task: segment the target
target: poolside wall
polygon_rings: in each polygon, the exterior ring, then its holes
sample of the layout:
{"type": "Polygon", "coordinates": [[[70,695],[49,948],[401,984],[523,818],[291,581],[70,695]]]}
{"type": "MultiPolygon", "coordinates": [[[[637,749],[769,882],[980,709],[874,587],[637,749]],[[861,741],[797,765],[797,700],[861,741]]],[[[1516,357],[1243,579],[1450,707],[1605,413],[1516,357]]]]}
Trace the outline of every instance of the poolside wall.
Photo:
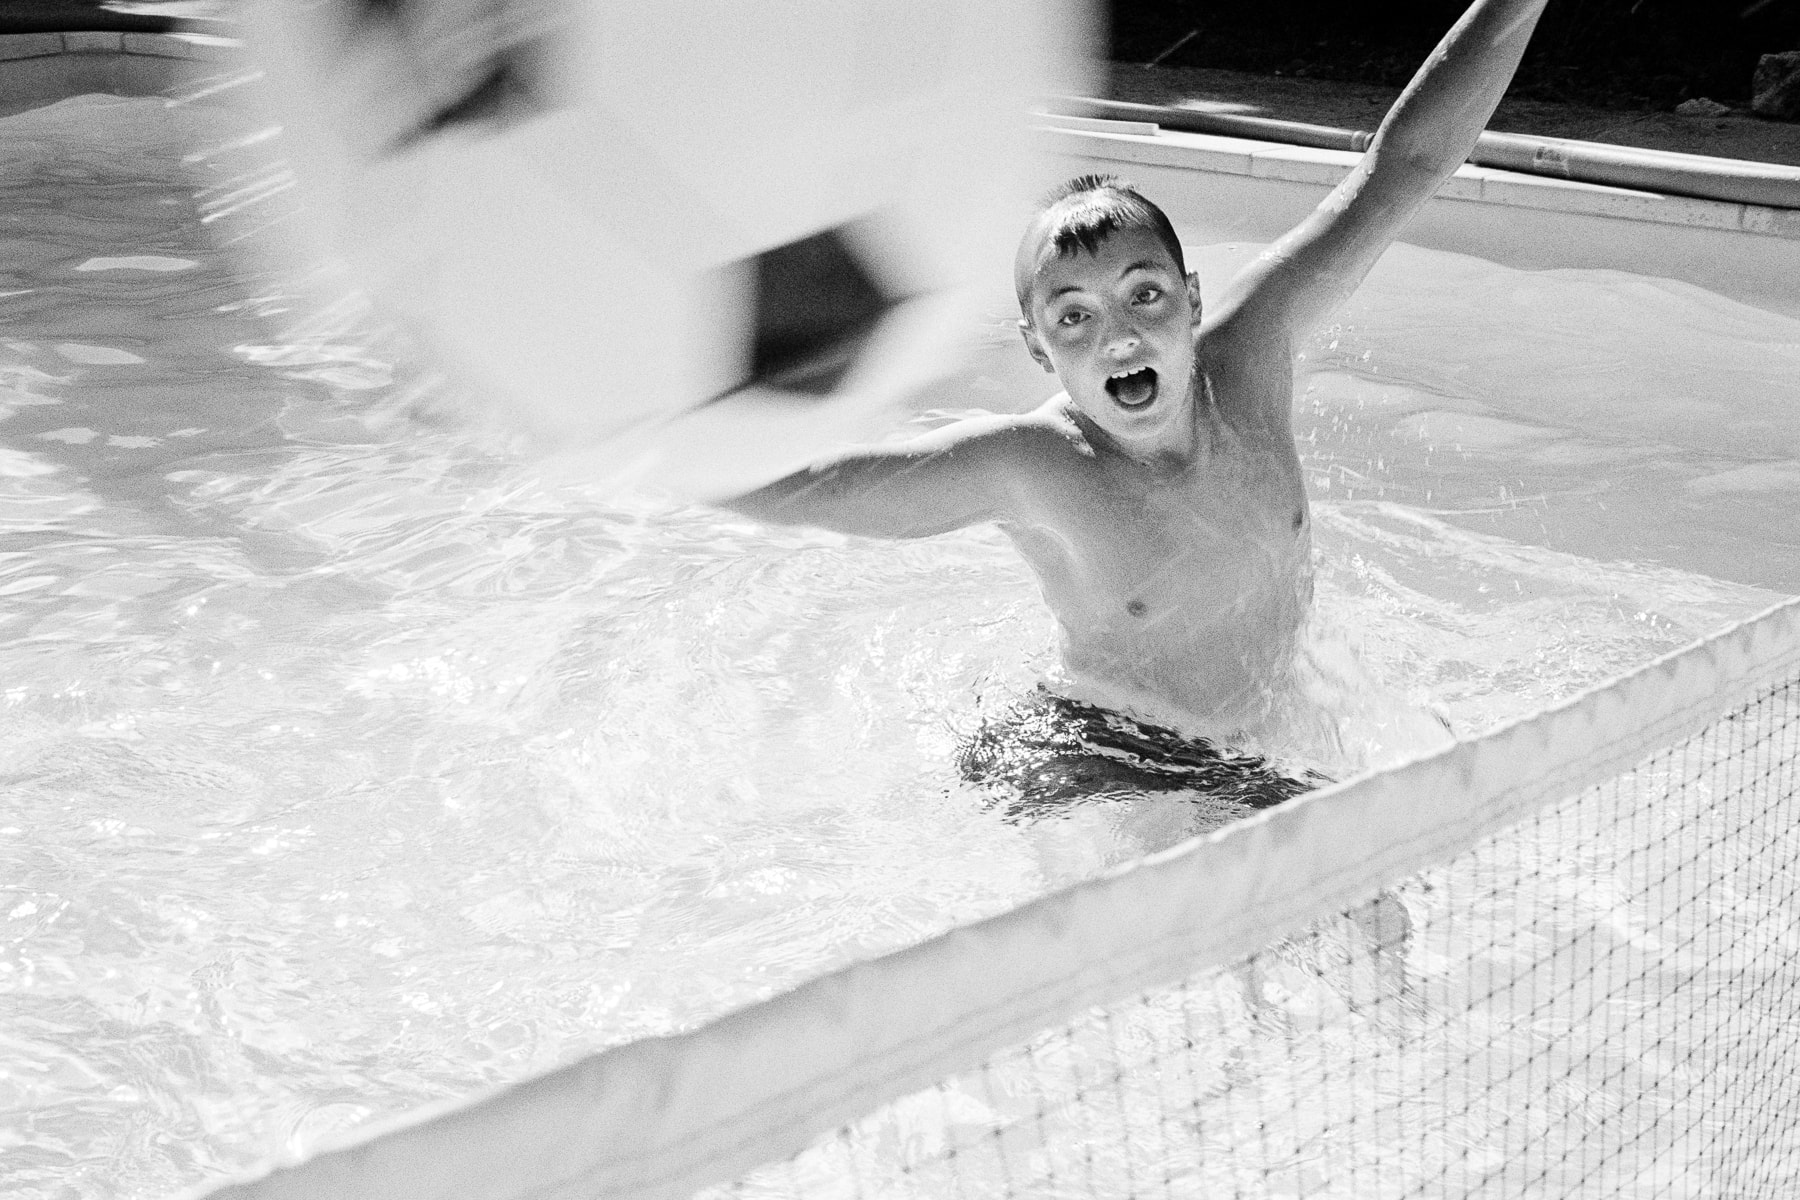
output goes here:
{"type": "MultiPolygon", "coordinates": [[[[1766,310],[1800,318],[1800,210],[1681,197],[1465,165],[1409,224],[1403,238],[1414,245],[1483,257],[1518,269],[1612,269],[1685,281],[1766,310]]],[[[1302,220],[1357,163],[1356,153],[1165,130],[1148,123],[1045,116],[1038,135],[1058,177],[1099,170],[1129,177],[1165,208],[1184,239],[1195,244],[1273,240],[1302,220]]]]}
{"type": "Polygon", "coordinates": [[[127,96],[164,95],[237,57],[235,43],[223,37],[196,33],[166,33],[83,30],[0,34],[0,116],[17,113],[79,95],[94,93],[127,96]]]}

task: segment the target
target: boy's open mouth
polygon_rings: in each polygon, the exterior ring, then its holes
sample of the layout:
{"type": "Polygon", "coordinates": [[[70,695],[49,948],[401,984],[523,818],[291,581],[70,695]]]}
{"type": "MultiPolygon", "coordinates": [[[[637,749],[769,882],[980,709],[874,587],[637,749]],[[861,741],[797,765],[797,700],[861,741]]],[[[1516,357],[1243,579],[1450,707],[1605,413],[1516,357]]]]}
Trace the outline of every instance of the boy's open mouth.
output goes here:
{"type": "Polygon", "coordinates": [[[1105,387],[1110,396],[1122,407],[1132,408],[1141,407],[1154,401],[1157,391],[1157,374],[1154,368],[1144,367],[1132,371],[1119,373],[1108,378],[1105,387]]]}

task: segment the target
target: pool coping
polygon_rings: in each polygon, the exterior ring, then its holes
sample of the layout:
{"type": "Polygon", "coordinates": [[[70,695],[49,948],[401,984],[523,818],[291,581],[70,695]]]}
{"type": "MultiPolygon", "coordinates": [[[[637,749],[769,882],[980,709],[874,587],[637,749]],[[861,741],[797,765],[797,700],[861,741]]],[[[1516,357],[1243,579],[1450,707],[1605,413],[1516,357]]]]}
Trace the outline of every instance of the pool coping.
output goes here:
{"type": "Polygon", "coordinates": [[[72,30],[55,32],[0,33],[0,71],[8,64],[24,60],[80,55],[112,55],[205,61],[228,61],[239,52],[240,44],[236,39],[206,33],[182,31],[152,32],[89,30],[72,30]]]}
{"type": "MultiPolygon", "coordinates": [[[[1035,113],[1034,131],[1044,149],[1080,157],[1333,187],[1344,178],[1361,158],[1360,153],[1165,129],[1153,123],[1035,113]]],[[[1710,200],[1464,164],[1436,193],[1440,199],[1755,235],[1800,242],[1800,211],[1735,201],[1710,200]]]]}

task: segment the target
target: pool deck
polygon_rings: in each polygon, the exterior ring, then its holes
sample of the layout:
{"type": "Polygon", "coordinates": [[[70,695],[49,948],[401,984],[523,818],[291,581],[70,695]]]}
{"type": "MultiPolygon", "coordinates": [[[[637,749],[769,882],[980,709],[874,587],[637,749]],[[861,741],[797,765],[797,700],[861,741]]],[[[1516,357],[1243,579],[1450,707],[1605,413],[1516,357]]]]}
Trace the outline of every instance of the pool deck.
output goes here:
{"type": "MultiPolygon", "coordinates": [[[[1489,124],[1489,130],[1788,165],[1800,167],[1800,123],[1760,119],[1739,108],[1719,117],[1686,116],[1671,112],[1628,111],[1512,98],[1504,99],[1489,124]]],[[[1100,84],[1109,98],[1140,103],[1191,107],[1371,131],[1398,95],[1399,88],[1287,76],[1266,76],[1226,70],[1169,68],[1110,63],[1100,84]]]]}
{"type": "MultiPolygon", "coordinates": [[[[231,39],[215,35],[229,27],[210,17],[183,23],[175,17],[116,9],[90,0],[41,0],[0,11],[0,106],[0,114],[39,104],[52,67],[64,76],[92,76],[100,83],[116,78],[134,94],[157,91],[168,75],[165,65],[140,60],[210,59],[227,54],[231,39]]],[[[1372,129],[1400,92],[1396,87],[1205,68],[1176,68],[1112,62],[1102,67],[1095,89],[1109,98],[1140,103],[1185,106],[1356,129],[1372,129]]],[[[1506,98],[1488,126],[1491,130],[1800,166],[1800,122],[1764,121],[1739,108],[1715,117],[1624,110],[1506,98]]]]}

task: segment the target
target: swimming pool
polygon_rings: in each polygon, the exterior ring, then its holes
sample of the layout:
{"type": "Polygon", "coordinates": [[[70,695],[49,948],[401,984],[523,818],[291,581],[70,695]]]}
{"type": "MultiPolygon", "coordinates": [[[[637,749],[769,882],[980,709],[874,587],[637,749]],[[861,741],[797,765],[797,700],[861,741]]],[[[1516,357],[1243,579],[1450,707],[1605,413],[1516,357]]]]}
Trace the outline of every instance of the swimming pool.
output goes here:
{"type": "MultiPolygon", "coordinates": [[[[729,516],[547,486],[524,464],[409,416],[398,398],[419,381],[357,342],[272,344],[279,290],[220,251],[196,222],[183,155],[197,135],[155,102],[91,100],[5,121],[9,270],[0,429],[0,780],[1,1038],[0,1184],[23,1196],[157,1195],[372,1118],[515,1078],[601,1045],[687,1026],[827,969],[999,910],[1189,831],[1169,808],[1116,806],[1021,829],[955,780],[956,738],[1048,667],[1052,631],[1022,566],[986,531],[900,546],[760,527],[729,516]]],[[[1320,645],[1339,658],[1353,645],[1386,689],[1434,702],[1467,731],[1531,709],[1800,589],[1800,556],[1781,536],[1800,484],[1800,323],[1681,284],[1599,271],[1527,273],[1440,251],[1400,248],[1335,324],[1309,343],[1298,421],[1317,507],[1320,645]]],[[[1001,312],[980,337],[995,406],[1034,401],[1043,388],[1001,312]]],[[[1197,246],[1195,263],[1212,285],[1247,248],[1197,246]]]]}

